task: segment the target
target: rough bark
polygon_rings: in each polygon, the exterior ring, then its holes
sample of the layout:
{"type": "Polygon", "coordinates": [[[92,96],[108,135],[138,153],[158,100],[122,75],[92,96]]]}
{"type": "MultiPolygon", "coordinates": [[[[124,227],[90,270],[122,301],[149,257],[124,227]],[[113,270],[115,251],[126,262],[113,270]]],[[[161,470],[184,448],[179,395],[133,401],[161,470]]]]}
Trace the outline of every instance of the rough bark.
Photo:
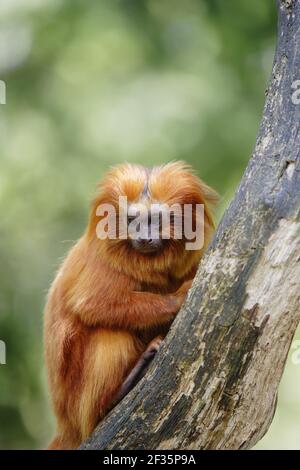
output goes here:
{"type": "Polygon", "coordinates": [[[278,43],[262,121],[254,153],[232,203],[224,216],[209,250],[201,263],[194,283],[187,300],[172,327],[164,346],[155,359],[147,375],[135,388],[109,415],[81,449],[236,449],[252,447],[266,432],[274,414],[278,387],[283,371],[291,341],[300,318],[300,153],[300,106],[292,103],[293,82],[300,77],[300,1],[282,1],[278,2],[279,22],[278,43]]]}

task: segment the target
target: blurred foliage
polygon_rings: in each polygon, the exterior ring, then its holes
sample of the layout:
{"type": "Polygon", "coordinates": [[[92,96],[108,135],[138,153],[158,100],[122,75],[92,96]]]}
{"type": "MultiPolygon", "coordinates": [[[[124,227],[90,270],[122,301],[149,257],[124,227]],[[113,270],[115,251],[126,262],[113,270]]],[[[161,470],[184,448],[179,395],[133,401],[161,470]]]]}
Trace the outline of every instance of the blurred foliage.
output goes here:
{"type": "MultiPolygon", "coordinates": [[[[264,91],[270,74],[276,38],[276,12],[273,0],[140,0],[107,0],[86,2],[79,0],[0,0],[0,77],[7,84],[7,105],[0,105],[0,207],[1,213],[0,236],[0,338],[7,344],[7,364],[0,367],[0,448],[38,448],[44,446],[53,429],[45,382],[42,346],[42,313],[47,289],[62,256],[83,231],[87,217],[88,205],[96,183],[110,165],[124,160],[151,165],[174,159],[184,159],[194,166],[203,179],[216,188],[222,196],[220,215],[233,194],[253,148],[264,101],[264,91]]],[[[265,441],[269,447],[297,445],[295,439],[287,438],[290,426],[299,432],[295,422],[299,400],[285,385],[275,422],[265,441]]],[[[300,370],[289,364],[287,372],[290,386],[298,387],[300,370]]]]}

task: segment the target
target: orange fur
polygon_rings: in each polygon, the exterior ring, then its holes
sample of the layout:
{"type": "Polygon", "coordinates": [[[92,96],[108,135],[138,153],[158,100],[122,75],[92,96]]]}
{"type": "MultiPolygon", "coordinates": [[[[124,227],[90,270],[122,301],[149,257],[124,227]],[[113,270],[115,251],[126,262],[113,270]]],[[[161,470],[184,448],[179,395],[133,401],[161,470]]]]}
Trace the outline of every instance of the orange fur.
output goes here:
{"type": "Polygon", "coordinates": [[[213,222],[209,206],[216,202],[216,194],[194,175],[190,168],[181,161],[148,170],[141,166],[126,164],[112,168],[104,180],[92,205],[88,227],[84,235],[71,250],[62,265],[50,290],[45,311],[45,350],[50,390],[57,421],[57,434],[48,449],[71,449],[77,447],[93,430],[110,408],[124,380],[145,349],[149,341],[159,334],[165,334],[172,320],[178,311],[185,297],[188,286],[179,287],[186,281],[193,279],[203,250],[187,251],[181,241],[173,241],[161,252],[152,257],[135,252],[124,240],[99,240],[96,235],[96,226],[100,219],[96,215],[96,210],[100,203],[111,203],[117,205],[119,195],[126,195],[129,201],[138,201],[147,183],[149,201],[159,201],[169,204],[200,203],[205,205],[205,241],[207,246],[213,229],[213,222]]]}

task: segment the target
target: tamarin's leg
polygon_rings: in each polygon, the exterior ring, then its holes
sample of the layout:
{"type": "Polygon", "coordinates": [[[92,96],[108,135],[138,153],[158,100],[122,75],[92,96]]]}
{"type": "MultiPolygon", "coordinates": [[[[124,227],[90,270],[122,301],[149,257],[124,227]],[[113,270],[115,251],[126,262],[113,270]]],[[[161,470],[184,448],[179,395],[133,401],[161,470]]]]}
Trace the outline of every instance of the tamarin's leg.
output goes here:
{"type": "Polygon", "coordinates": [[[111,407],[120,388],[125,378],[134,365],[141,354],[143,349],[143,344],[132,334],[126,331],[110,330],[101,329],[93,332],[84,355],[82,377],[83,386],[79,393],[78,414],[79,427],[81,434],[81,440],[87,438],[111,407]]]}
{"type": "Polygon", "coordinates": [[[162,342],[162,337],[158,336],[151,341],[146,349],[136,364],[123,383],[117,395],[114,405],[121,401],[138,382],[145,374],[151,362],[159,349],[162,342]]]}
{"type": "MultiPolygon", "coordinates": [[[[144,345],[134,334],[120,330],[94,329],[89,331],[89,336],[86,340],[85,347],[77,358],[80,368],[79,382],[77,375],[72,376],[73,368],[69,370],[66,377],[57,376],[57,382],[60,386],[55,389],[57,393],[55,410],[57,418],[57,431],[56,436],[49,445],[48,449],[75,449],[88,437],[111,407],[124,380],[142,353],[144,345]]],[[[71,348],[69,361],[72,362],[75,348],[71,348]]]]}

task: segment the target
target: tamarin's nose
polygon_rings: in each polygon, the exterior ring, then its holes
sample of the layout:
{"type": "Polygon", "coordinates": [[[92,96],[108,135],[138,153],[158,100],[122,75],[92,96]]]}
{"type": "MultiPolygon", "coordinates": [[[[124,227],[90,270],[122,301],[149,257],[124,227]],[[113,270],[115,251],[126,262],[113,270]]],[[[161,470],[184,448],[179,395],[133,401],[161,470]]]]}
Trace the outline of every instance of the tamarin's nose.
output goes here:
{"type": "Polygon", "coordinates": [[[136,239],[138,243],[148,244],[147,243],[151,244],[154,241],[150,238],[146,237],[137,237],[137,239],[136,239]]]}

